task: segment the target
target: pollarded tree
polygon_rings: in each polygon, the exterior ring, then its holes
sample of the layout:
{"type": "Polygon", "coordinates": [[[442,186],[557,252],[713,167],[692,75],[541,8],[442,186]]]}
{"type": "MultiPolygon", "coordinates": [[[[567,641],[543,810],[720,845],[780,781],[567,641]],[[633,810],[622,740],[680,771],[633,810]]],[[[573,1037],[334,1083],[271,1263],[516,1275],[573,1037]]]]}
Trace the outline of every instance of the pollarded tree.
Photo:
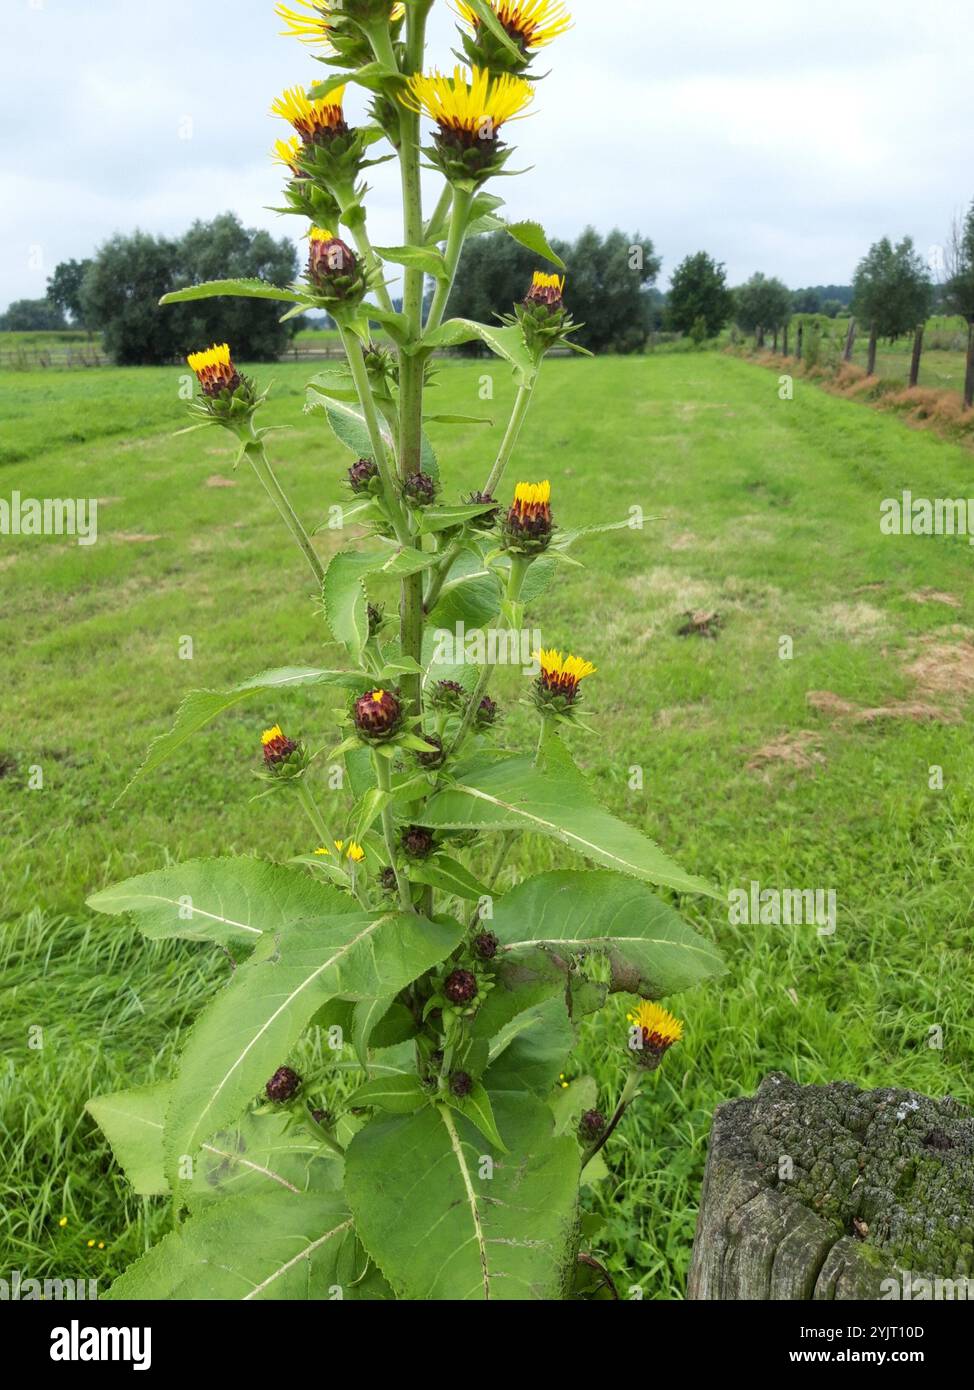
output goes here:
{"type": "Polygon", "coordinates": [[[673,330],[692,334],[701,319],[705,325],[706,337],[715,337],[732,316],[734,306],[733,295],[727,286],[724,264],[717,262],[703,250],[685,258],[673,273],[667,302],[666,321],[673,330]]]}
{"type": "Polygon", "coordinates": [[[758,346],[763,346],[765,330],[774,330],[790,321],[792,310],[792,293],[782,281],[758,272],[735,291],[735,319],[742,331],[755,333],[758,346]]]}
{"type": "Polygon", "coordinates": [[[876,346],[880,336],[890,341],[916,329],[929,315],[932,296],[932,286],[927,266],[915,249],[912,238],[906,237],[895,245],[885,237],[873,245],[857,267],[853,282],[852,313],[870,328],[869,356],[867,370],[871,376],[875,369],[876,346]]]}

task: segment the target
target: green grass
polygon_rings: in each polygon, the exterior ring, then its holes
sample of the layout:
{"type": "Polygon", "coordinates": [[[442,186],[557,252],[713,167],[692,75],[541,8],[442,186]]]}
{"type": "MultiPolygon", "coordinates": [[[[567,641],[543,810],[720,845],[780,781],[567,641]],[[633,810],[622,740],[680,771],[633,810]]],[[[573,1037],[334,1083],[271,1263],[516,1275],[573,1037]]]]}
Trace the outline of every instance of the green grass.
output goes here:
{"type": "MultiPolygon", "coordinates": [[[[971,453],[797,378],[795,401],[779,402],[775,374],[720,353],[548,364],[522,443],[517,477],[551,477],[560,525],[615,520],[635,504],[664,519],[578,547],[587,569],[564,569],[536,615],[546,641],[594,659],[585,715],[598,734],[574,733],[573,749],[610,807],[645,828],[688,868],[729,886],[835,888],[839,929],[828,939],[809,927],[731,926],[720,903],[685,901],[686,916],[721,945],[730,969],[723,981],[671,1002],[688,1028],[609,1149],[611,1176],[591,1198],[607,1215],[608,1262],[625,1289],[638,1283],[650,1298],[681,1296],[712,1109],[778,1067],[805,1083],[842,1078],[973,1098],[970,990],[974,752],[964,723],[836,720],[806,705],[806,692],[826,690],[863,707],[919,697],[905,668],[924,642],[958,644],[971,624],[970,551],[963,539],[883,538],[878,503],[908,486],[920,497],[968,495],[971,453]],[[755,751],[793,732],[808,731],[815,760],[748,770],[755,751]],[[725,621],[717,642],[675,635],[686,609],[717,609],[725,621]],[[922,587],[957,596],[959,608],[911,598],[922,587]],[[930,765],[944,768],[944,791],[928,789],[930,765]],[[644,768],[645,790],[629,791],[631,766],[644,768]],[[794,639],[794,660],[779,660],[780,637],[794,639]],[[943,1050],[926,1046],[933,1027],[944,1029],[943,1050]]],[[[166,1226],[165,1203],[130,1198],[82,1104],[90,1094],[166,1075],[185,1028],[226,966],[222,957],[188,944],[147,947],[131,928],[86,913],[85,895],[112,881],[191,854],[257,852],[281,859],[310,846],[303,824],[281,797],[252,802],[258,731],[279,719],[317,745],[330,733],[313,691],[241,708],[201,735],[117,807],[113,805],[152,736],[166,728],[186,689],[229,683],[276,664],[333,660],[300,561],[250,474],[233,474],[231,444],[215,431],[183,436],[177,369],[6,377],[0,388],[4,426],[0,495],[101,497],[98,544],[0,537],[5,710],[0,735],[2,1073],[0,1127],[5,1162],[0,1267],[109,1279],[166,1226]],[[194,660],[179,660],[181,637],[194,638],[194,660]],[[40,765],[44,787],[27,790],[29,768],[40,765]]],[[[308,526],[324,521],[348,461],[319,416],[301,414],[306,367],[290,364],[259,372],[276,383],[266,422],[292,426],[271,439],[282,477],[308,526]]],[[[450,494],[480,485],[512,396],[500,367],[437,363],[438,409],[481,414],[480,376],[493,372],[497,428],[432,426],[450,494]]],[[[623,1005],[619,1001],[586,1027],[579,1062],[598,1076],[606,1109],[625,1067],[623,1005]]],[[[510,744],[531,739],[533,717],[509,671],[497,682],[510,744]]],[[[522,841],[508,873],[569,862],[546,842],[522,841]]],[[[948,711],[964,709],[960,694],[922,696],[948,711]]],[[[342,540],[327,529],[317,539],[325,558],[342,540]]]]}

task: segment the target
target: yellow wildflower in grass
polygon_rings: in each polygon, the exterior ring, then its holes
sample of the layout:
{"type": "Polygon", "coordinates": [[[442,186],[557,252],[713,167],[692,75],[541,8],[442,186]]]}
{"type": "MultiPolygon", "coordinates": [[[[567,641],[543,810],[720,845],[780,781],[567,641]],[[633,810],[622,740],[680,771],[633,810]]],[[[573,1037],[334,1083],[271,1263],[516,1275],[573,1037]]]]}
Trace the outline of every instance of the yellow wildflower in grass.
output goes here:
{"type": "MultiPolygon", "coordinates": [[[[525,49],[538,48],[549,44],[573,26],[571,16],[562,0],[487,0],[506,33],[525,49]]],[[[476,30],[482,21],[466,0],[458,0],[458,11],[463,19],[476,30]]]]}
{"type": "Polygon", "coordinates": [[[270,112],[289,122],[305,142],[311,142],[321,135],[347,131],[342,105],[346,88],[342,86],[335,89],[325,98],[311,99],[301,87],[294,87],[285,91],[272,105],[270,112]]]}
{"type": "Polygon", "coordinates": [[[62,1229],[68,1225],[68,1216],[62,1216],[59,1220],[58,1224],[62,1229]]]}
{"type": "Polygon", "coordinates": [[[196,376],[204,394],[208,396],[218,396],[224,390],[234,391],[240,384],[241,379],[232,360],[229,344],[221,344],[188,356],[187,363],[196,376]]]}
{"type": "Polygon", "coordinates": [[[401,102],[412,110],[424,113],[446,131],[470,141],[483,138],[485,130],[495,133],[506,121],[518,118],[535,95],[531,84],[522,78],[509,75],[493,76],[484,69],[474,67],[469,75],[464,68],[457,64],[451,76],[437,71],[430,74],[417,73],[410,76],[406,91],[400,95],[401,102]]]}
{"type": "Polygon", "coordinates": [[[535,654],[541,667],[540,680],[547,691],[567,697],[569,701],[575,699],[580,681],[595,673],[597,669],[591,662],[570,654],[564,658],[561,652],[551,649],[543,649],[535,654]]]}

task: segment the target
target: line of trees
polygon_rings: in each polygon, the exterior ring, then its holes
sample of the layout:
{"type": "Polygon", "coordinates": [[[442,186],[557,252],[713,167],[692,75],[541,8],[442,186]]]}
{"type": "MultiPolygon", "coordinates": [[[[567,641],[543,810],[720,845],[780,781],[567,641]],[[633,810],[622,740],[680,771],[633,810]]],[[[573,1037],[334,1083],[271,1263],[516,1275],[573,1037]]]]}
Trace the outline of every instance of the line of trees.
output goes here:
{"type": "MultiPolygon", "coordinates": [[[[637,234],[631,237],[616,229],[603,236],[589,226],[574,242],[552,240],[551,245],[567,265],[571,314],[582,326],[573,337],[592,352],[634,353],[643,350],[654,324],[657,300],[652,291],[661,266],[652,241],[637,234]]],[[[540,263],[537,255],[512,240],[504,231],[477,236],[464,249],[447,309],[448,316],[470,318],[489,324],[523,298],[540,263]]],[[[469,346],[471,355],[483,350],[480,343],[469,346]]]]}
{"type": "Polygon", "coordinates": [[[296,278],[298,253],[289,239],[276,240],[266,231],[245,228],[234,214],[228,212],[208,222],[198,221],[180,238],[157,237],[142,232],[110,238],[90,260],[62,262],[48,281],[46,300],[15,302],[0,322],[3,329],[25,331],[64,330],[69,314],[75,325],[101,333],[105,350],[119,365],[160,365],[175,361],[215,340],[232,342],[239,360],[272,361],[281,356],[301,322],[298,318],[280,324],[280,306],[275,302],[233,298],[192,302],[160,311],[158,301],[163,294],[207,280],[230,278],[255,278],[282,286],[296,278]]]}

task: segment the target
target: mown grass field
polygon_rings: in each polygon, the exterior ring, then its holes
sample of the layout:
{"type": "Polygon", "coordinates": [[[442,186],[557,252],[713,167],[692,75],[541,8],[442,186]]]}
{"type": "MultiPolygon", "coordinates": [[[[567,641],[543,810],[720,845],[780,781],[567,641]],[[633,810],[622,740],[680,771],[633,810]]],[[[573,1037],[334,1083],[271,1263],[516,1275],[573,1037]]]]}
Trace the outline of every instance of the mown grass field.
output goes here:
{"type": "MultiPolygon", "coordinates": [[[[638,504],[659,521],[585,542],[529,624],[599,665],[588,686],[586,716],[598,734],[574,733],[573,749],[614,811],[640,824],[686,866],[722,885],[836,889],[838,927],[732,926],[721,903],[685,900],[685,915],[723,948],[729,971],[721,981],[670,1002],[688,1026],[608,1152],[612,1176],[588,1197],[608,1215],[608,1263],[624,1289],[638,1284],[647,1298],[681,1297],[711,1116],[718,1101],[748,1092],[775,1067],[801,1080],[904,1085],[974,1101],[971,1009],[974,763],[965,703],[974,691],[971,551],[964,538],[891,538],[879,534],[879,501],[908,487],[919,497],[967,496],[972,454],[798,379],[794,401],[779,401],[775,374],[725,355],[703,354],[548,364],[521,446],[518,478],[550,477],[562,526],[614,520],[638,504]],[[716,611],[724,621],[716,640],[677,636],[685,611],[716,611]],[[644,768],[644,789],[629,790],[631,767],[644,768]],[[943,790],[930,789],[930,767],[943,768],[943,790]],[[793,659],[781,660],[781,637],[793,639],[793,659]]],[[[217,432],[183,436],[178,370],[9,375],[0,380],[0,495],[99,497],[99,544],[0,537],[4,670],[0,757],[0,972],[2,1199],[0,1270],[110,1279],[167,1225],[166,1203],[131,1198],[83,1104],[91,1095],[166,1075],[184,1030],[227,967],[223,955],[187,944],[146,946],[131,928],[86,912],[85,895],[117,879],[193,854],[257,852],[282,859],[311,847],[299,814],[281,797],[253,802],[259,731],[279,719],[317,744],[328,739],[327,714],[308,690],[230,713],[115,808],[113,802],[188,688],[225,685],[280,663],[319,664],[333,657],[298,556],[251,475],[233,473],[231,448],[217,432]],[[28,790],[30,767],[43,768],[43,789],[28,790]],[[193,660],[179,659],[183,637],[193,637],[193,660]]],[[[348,459],[319,415],[302,415],[304,366],[260,370],[276,382],[266,422],[291,426],[271,439],[282,478],[309,527],[324,520],[348,459]]],[[[438,410],[481,414],[480,377],[494,374],[496,428],[432,426],[450,492],[479,487],[513,394],[504,370],[481,362],[437,364],[438,410]]],[[[626,1067],[624,1005],[618,1001],[585,1027],[579,1064],[597,1074],[607,1108],[626,1067]]],[[[510,745],[533,737],[520,677],[505,671],[497,683],[510,745]]],[[[548,844],[526,839],[516,847],[506,875],[568,861],[548,844]]],[[[324,557],[343,542],[327,529],[316,540],[324,557]]]]}

